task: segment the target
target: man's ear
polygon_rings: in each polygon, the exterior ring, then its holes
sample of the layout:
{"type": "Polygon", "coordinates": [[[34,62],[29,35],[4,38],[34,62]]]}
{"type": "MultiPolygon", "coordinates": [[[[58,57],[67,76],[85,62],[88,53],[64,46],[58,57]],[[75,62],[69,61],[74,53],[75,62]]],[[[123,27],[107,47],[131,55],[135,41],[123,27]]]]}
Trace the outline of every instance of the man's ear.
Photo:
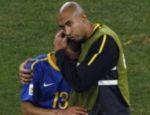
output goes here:
{"type": "Polygon", "coordinates": [[[87,20],[87,16],[84,14],[82,14],[81,17],[83,22],[86,22],[87,20]]]}

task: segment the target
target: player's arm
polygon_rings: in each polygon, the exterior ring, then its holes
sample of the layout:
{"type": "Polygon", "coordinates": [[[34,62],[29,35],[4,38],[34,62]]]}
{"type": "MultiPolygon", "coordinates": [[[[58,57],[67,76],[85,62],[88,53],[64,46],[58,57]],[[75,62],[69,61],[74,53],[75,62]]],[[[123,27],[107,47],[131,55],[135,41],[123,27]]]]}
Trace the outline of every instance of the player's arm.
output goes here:
{"type": "Polygon", "coordinates": [[[24,102],[21,104],[21,108],[23,115],[88,115],[88,114],[85,109],[84,109],[80,107],[71,107],[64,110],[51,110],[53,109],[49,110],[51,109],[46,109],[34,106],[34,105],[29,102],[24,102]]]}
{"type": "MultiPolygon", "coordinates": [[[[28,84],[24,84],[22,88],[21,101],[22,99],[21,108],[23,115],[56,115],[56,111],[51,111],[47,109],[35,106],[36,105],[33,105],[35,99],[37,95],[38,94],[34,91],[38,91],[38,83],[41,73],[39,68],[41,67],[34,66],[33,73],[34,71],[34,75],[33,78],[28,84]]],[[[30,69],[32,65],[33,64],[29,62],[24,66],[28,69],[30,69]]]]}
{"type": "Polygon", "coordinates": [[[32,103],[28,102],[22,102],[21,107],[21,108],[23,115],[57,115],[57,111],[53,110],[46,109],[34,106],[32,103]]]}
{"type": "Polygon", "coordinates": [[[22,84],[26,84],[29,83],[29,80],[30,82],[33,76],[33,73],[31,69],[28,69],[25,67],[28,62],[31,61],[32,61],[32,59],[28,59],[26,60],[20,64],[19,69],[19,77],[20,81],[22,84]]]}
{"type": "Polygon", "coordinates": [[[64,50],[59,50],[61,51],[56,52],[56,55],[57,63],[63,74],[63,75],[68,82],[72,87],[74,89],[79,92],[87,90],[89,88],[98,82],[98,80],[102,79],[104,78],[101,78],[106,72],[112,68],[117,65],[118,62],[119,52],[118,48],[116,44],[111,36],[107,36],[107,38],[103,46],[102,51],[101,53],[98,53],[99,49],[102,45],[104,39],[103,35],[99,40],[99,41],[92,45],[92,46],[88,54],[84,60],[84,61],[81,62],[79,66],[78,65],[77,67],[75,62],[71,62],[66,55],[64,50]]]}

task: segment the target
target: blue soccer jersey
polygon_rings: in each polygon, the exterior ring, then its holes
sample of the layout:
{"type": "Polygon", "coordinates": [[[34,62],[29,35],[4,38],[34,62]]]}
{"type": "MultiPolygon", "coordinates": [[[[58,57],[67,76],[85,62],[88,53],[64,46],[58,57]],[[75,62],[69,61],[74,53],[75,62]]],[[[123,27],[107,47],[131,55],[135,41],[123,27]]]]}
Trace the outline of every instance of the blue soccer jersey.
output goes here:
{"type": "Polygon", "coordinates": [[[22,102],[30,102],[36,106],[44,108],[55,109],[64,109],[68,106],[68,102],[69,94],[71,90],[70,86],[67,83],[63,78],[62,74],[60,73],[59,69],[53,61],[51,55],[52,55],[51,53],[47,55],[42,55],[35,58],[34,61],[30,62],[26,65],[26,68],[31,69],[33,69],[33,80],[31,80],[29,84],[23,85],[21,98],[22,102]]]}

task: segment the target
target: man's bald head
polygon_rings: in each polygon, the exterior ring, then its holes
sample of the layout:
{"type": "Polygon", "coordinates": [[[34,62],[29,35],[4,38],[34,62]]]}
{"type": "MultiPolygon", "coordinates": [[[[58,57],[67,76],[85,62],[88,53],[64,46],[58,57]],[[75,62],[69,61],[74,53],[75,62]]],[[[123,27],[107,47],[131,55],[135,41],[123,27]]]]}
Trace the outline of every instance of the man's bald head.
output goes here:
{"type": "Polygon", "coordinates": [[[58,23],[61,28],[66,36],[70,39],[74,41],[81,41],[89,36],[90,31],[89,31],[91,28],[92,27],[90,22],[84,12],[83,8],[76,2],[70,1],[71,2],[67,2],[62,5],[58,13],[58,23]]]}
{"type": "Polygon", "coordinates": [[[71,1],[69,2],[67,2],[62,5],[59,11],[59,15],[64,14],[62,13],[68,12],[72,14],[73,15],[77,15],[84,14],[84,10],[83,9],[77,2],[71,1]]]}

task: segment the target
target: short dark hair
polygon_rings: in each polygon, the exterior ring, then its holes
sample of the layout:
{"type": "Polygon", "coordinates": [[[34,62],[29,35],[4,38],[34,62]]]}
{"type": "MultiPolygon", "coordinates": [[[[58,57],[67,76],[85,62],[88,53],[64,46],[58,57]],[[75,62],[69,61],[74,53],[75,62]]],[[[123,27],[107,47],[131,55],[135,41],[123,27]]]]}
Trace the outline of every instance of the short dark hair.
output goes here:
{"type": "Polygon", "coordinates": [[[68,47],[72,49],[73,51],[77,52],[81,52],[81,43],[80,42],[76,42],[72,40],[71,41],[68,37],[67,41],[68,47]]]}

